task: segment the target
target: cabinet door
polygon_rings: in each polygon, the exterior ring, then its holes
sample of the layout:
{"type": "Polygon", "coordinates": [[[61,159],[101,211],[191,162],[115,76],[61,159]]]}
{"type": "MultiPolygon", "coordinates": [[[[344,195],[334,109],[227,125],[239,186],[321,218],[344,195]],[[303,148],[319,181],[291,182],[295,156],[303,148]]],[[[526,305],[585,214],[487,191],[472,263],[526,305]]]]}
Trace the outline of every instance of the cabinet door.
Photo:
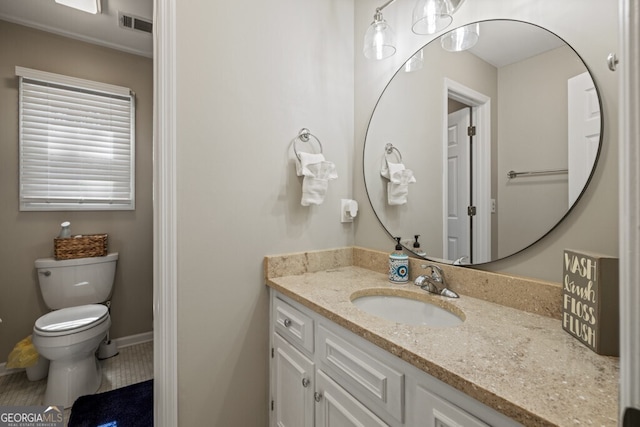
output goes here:
{"type": "Polygon", "coordinates": [[[273,427],[313,427],[314,421],[314,364],[278,334],[274,332],[273,337],[274,352],[272,361],[273,375],[272,391],[273,427]]]}
{"type": "Polygon", "coordinates": [[[489,427],[487,424],[458,407],[428,391],[419,385],[416,389],[416,403],[414,420],[418,420],[416,427],[489,427]]]}
{"type": "Polygon", "coordinates": [[[316,427],[350,427],[354,426],[363,427],[388,426],[384,422],[373,413],[354,398],[322,371],[318,370],[316,373],[316,399],[318,403],[318,407],[316,413],[316,427]]]}

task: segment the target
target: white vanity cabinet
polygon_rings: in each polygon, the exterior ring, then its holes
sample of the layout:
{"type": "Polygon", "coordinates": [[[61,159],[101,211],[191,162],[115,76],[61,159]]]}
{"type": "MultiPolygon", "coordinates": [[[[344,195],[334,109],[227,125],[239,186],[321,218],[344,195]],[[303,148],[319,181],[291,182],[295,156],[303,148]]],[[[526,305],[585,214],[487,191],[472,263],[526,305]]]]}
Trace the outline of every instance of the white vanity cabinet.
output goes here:
{"type": "Polygon", "coordinates": [[[416,405],[414,411],[414,418],[412,426],[419,427],[489,427],[489,425],[433,393],[422,387],[418,386],[415,390],[415,398],[419,405],[416,405]]]}
{"type": "Polygon", "coordinates": [[[285,427],[314,427],[314,380],[315,368],[313,362],[285,340],[277,333],[272,333],[272,359],[271,363],[272,377],[272,413],[273,425],[285,427]]]}
{"type": "Polygon", "coordinates": [[[316,396],[317,404],[315,421],[317,427],[346,427],[350,426],[385,427],[388,425],[378,417],[337,383],[330,378],[326,373],[321,370],[317,370],[316,375],[316,384],[317,392],[316,396]]]}
{"type": "Polygon", "coordinates": [[[520,425],[503,415],[458,391],[366,340],[296,302],[271,289],[270,423],[271,427],[346,427],[350,426],[435,427],[482,427],[491,426],[508,427],[520,425]]]}

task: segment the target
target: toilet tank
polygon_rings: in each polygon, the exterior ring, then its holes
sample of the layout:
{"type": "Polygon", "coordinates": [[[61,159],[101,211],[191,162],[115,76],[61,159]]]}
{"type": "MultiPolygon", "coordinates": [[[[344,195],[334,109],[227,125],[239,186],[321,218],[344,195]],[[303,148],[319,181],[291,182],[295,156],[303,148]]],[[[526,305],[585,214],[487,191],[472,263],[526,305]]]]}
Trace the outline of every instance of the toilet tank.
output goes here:
{"type": "Polygon", "coordinates": [[[57,309],[82,305],[105,302],[110,298],[113,287],[118,253],[111,253],[102,257],[94,257],[65,260],[56,260],[52,258],[37,259],[35,263],[40,287],[45,304],[51,309],[57,309]]]}

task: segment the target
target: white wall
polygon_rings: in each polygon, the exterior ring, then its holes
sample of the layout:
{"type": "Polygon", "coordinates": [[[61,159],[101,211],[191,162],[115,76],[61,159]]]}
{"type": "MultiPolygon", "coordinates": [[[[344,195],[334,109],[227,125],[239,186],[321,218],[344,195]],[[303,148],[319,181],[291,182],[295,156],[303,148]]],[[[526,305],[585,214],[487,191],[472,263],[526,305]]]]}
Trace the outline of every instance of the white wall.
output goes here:
{"type": "MultiPolygon", "coordinates": [[[[368,126],[366,151],[364,150],[364,175],[371,202],[379,219],[392,234],[402,237],[403,242],[417,234],[421,235],[422,249],[432,257],[443,258],[443,181],[444,167],[443,124],[446,120],[443,111],[447,95],[443,89],[447,78],[476,91],[494,100],[498,99],[496,68],[475,56],[466,52],[456,54],[444,51],[438,43],[431,43],[423,49],[425,65],[422,69],[409,73],[402,71],[396,74],[378,103],[373,117],[368,126]],[[405,166],[414,172],[416,183],[410,184],[406,205],[388,206],[386,185],[388,181],[380,176],[380,167],[386,143],[391,143],[401,152],[405,166]]],[[[497,127],[496,110],[498,102],[492,102],[493,127],[497,127]]],[[[397,162],[395,152],[389,159],[397,162]]]]}
{"type": "MultiPolygon", "coordinates": [[[[481,268],[560,282],[561,278],[561,255],[565,248],[588,250],[616,256],[618,252],[617,223],[618,204],[617,165],[617,74],[607,70],[606,59],[608,53],[617,51],[617,4],[611,1],[605,5],[596,0],[571,0],[560,2],[549,0],[466,0],[455,16],[451,28],[480,20],[501,18],[522,20],[543,26],[565,40],[582,56],[593,75],[602,95],[604,122],[603,150],[590,186],[569,216],[552,232],[532,247],[504,260],[488,264],[481,268]]],[[[415,35],[410,31],[413,2],[396,2],[385,9],[384,16],[396,31],[399,46],[396,55],[385,61],[368,61],[361,54],[363,37],[379,2],[372,0],[362,0],[355,3],[355,138],[356,148],[354,194],[362,203],[356,227],[355,243],[360,246],[391,251],[392,241],[378,222],[367,200],[363,180],[362,152],[368,121],[378,98],[388,81],[401,64],[433,37],[415,35]]],[[[425,243],[429,236],[421,236],[425,243]]]]}
{"type": "MultiPolygon", "coordinates": [[[[390,61],[367,64],[361,54],[361,40],[379,2],[372,0],[338,0],[223,2],[194,1],[177,4],[177,52],[178,310],[179,425],[267,426],[268,306],[262,271],[262,258],[265,254],[318,249],[348,245],[355,244],[390,251],[391,241],[375,218],[367,202],[362,175],[362,148],[368,120],[379,94],[400,64],[429,38],[409,33],[412,2],[396,2],[384,13],[397,30],[401,49],[390,61]],[[289,144],[301,127],[307,127],[322,140],[326,157],[337,164],[340,179],[331,182],[326,202],[321,206],[304,208],[299,205],[301,184],[287,160],[289,144]],[[338,221],[339,198],[351,196],[352,187],[361,209],[355,224],[345,226],[338,221]]],[[[617,49],[616,4],[603,5],[595,0],[541,1],[468,0],[455,17],[454,25],[490,18],[519,18],[546,26],[576,48],[591,68],[604,95],[604,149],[591,186],[570,217],[548,237],[524,253],[490,265],[489,269],[559,281],[560,253],[566,247],[617,254],[617,76],[606,69],[605,55],[617,49]]]]}
{"type": "Polygon", "coordinates": [[[178,265],[178,370],[179,425],[187,426],[266,426],[268,422],[268,303],[262,264],[264,255],[353,245],[353,226],[339,223],[340,198],[351,197],[353,178],[354,129],[353,2],[349,0],[218,2],[195,0],[177,3],[177,187],[178,265]],[[304,126],[321,140],[326,158],[336,163],[339,179],[330,183],[325,203],[319,206],[301,207],[301,183],[288,159],[290,142],[304,126]]]}

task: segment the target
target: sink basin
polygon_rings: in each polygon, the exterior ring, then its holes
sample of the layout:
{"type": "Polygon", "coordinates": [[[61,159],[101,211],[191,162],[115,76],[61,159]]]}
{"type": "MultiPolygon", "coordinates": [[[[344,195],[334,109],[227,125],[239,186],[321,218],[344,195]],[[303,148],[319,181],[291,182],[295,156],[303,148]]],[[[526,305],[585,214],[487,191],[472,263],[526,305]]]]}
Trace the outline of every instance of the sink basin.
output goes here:
{"type": "Polygon", "coordinates": [[[436,304],[413,298],[406,296],[394,295],[377,294],[373,295],[356,295],[352,296],[352,303],[361,310],[378,317],[386,319],[394,322],[412,325],[421,325],[433,327],[451,327],[459,325],[463,322],[463,315],[458,315],[436,304]]]}

